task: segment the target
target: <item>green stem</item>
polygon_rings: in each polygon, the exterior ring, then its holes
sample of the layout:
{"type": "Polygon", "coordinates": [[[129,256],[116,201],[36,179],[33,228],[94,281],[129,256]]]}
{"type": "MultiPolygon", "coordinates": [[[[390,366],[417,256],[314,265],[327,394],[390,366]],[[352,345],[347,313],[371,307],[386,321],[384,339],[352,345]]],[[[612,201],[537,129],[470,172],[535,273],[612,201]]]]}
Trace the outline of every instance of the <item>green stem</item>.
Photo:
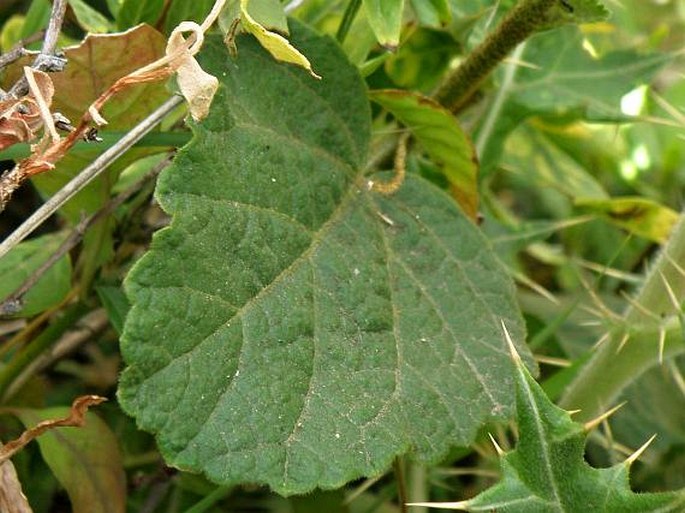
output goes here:
{"type": "MultiPolygon", "coordinates": [[[[142,139],[132,146],[138,148],[143,147],[147,148],[152,147],[158,147],[162,148],[173,147],[180,147],[186,144],[192,136],[191,132],[177,131],[175,132],[153,132],[148,134],[141,138],[142,139]]],[[[72,151],[98,150],[103,151],[114,145],[126,132],[114,131],[110,132],[106,131],[99,134],[103,141],[99,143],[85,142],[83,141],[77,142],[72,151]]],[[[30,154],[30,144],[16,144],[0,152],[0,160],[18,160],[28,157],[30,154]]]]}
{"type": "MultiPolygon", "coordinates": [[[[408,464],[409,502],[428,502],[429,498],[426,467],[418,462],[409,461],[408,464]]],[[[412,513],[428,513],[428,508],[414,505],[412,513]]]]}
{"type": "Polygon", "coordinates": [[[559,0],[521,0],[505,17],[501,23],[486,38],[483,42],[468,55],[458,68],[448,76],[438,89],[434,96],[437,101],[453,112],[461,110],[489,74],[513,49],[542,27],[549,24],[551,8],[557,4],[559,0]]]}
{"type": "Polygon", "coordinates": [[[217,488],[189,509],[184,512],[187,513],[203,513],[207,511],[217,503],[231,493],[233,486],[222,486],[217,488]]]}
{"type": "Polygon", "coordinates": [[[682,327],[680,323],[681,306],[673,303],[671,291],[676,298],[685,298],[685,211],[673,231],[669,240],[652,266],[641,289],[625,312],[623,318],[625,328],[615,330],[609,339],[601,345],[569,385],[561,401],[561,406],[568,409],[580,409],[579,420],[589,420],[604,412],[627,386],[634,382],[646,371],[659,363],[659,352],[658,343],[661,329],[665,331],[664,360],[685,353],[682,327]]]}
{"type": "Polygon", "coordinates": [[[24,369],[34,361],[36,357],[51,347],[55,341],[59,339],[65,332],[73,326],[76,322],[87,310],[86,306],[80,302],[68,308],[61,317],[60,317],[48,327],[27,346],[14,357],[0,372],[0,398],[4,398],[7,391],[14,380],[22,373],[24,369]]]}
{"type": "Polygon", "coordinates": [[[408,501],[405,471],[405,463],[404,458],[399,457],[395,459],[394,466],[395,479],[397,484],[398,501],[399,503],[401,513],[407,513],[407,505],[408,501]]]}
{"type": "Polygon", "coordinates": [[[336,38],[341,45],[343,43],[347,35],[352,24],[361,5],[361,0],[350,0],[343,15],[340,25],[336,34],[336,38]]]}

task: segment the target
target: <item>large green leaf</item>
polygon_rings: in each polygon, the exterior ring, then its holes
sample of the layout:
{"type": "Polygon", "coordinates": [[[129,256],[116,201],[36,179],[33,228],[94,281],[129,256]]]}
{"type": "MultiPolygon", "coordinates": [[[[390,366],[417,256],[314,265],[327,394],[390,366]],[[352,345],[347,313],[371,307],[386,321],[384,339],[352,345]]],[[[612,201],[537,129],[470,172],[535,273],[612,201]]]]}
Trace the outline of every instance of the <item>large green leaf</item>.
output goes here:
{"type": "Polygon", "coordinates": [[[475,512],[526,513],[590,512],[597,513],[643,513],[648,512],[677,513],[685,510],[685,492],[659,493],[633,493],[629,483],[630,459],[609,468],[593,468],[583,459],[586,433],[583,425],[572,421],[569,413],[553,405],[523,365],[517,365],[516,394],[518,431],[520,435],[516,449],[501,456],[502,479],[498,484],[470,500],[453,503],[436,503],[431,505],[446,509],[456,509],[475,512]]]}
{"type": "Polygon", "coordinates": [[[157,433],[158,445],[170,465],[204,473],[215,482],[265,482],[283,495],[336,487],[353,478],[383,472],[397,455],[411,451],[421,460],[437,460],[454,444],[467,445],[483,422],[508,416],[513,406],[512,365],[501,342],[499,319],[504,318],[522,340],[523,326],[514,300],[512,284],[484,237],[443,191],[417,176],[409,176],[397,194],[389,198],[368,190],[364,170],[370,134],[370,110],[363,81],[335,42],[295,24],[291,36],[325,78],[318,82],[294,66],[277,63],[248,36],[238,38],[238,60],[229,59],[221,41],[210,38],[203,53],[202,66],[222,81],[209,117],[194,128],[195,137],[160,178],[156,194],[162,207],[173,216],[171,226],[156,234],[150,252],[137,263],[125,282],[132,307],[125,324],[121,351],[128,365],[122,376],[118,395],[125,410],[136,416],[140,427],[157,433]]]}

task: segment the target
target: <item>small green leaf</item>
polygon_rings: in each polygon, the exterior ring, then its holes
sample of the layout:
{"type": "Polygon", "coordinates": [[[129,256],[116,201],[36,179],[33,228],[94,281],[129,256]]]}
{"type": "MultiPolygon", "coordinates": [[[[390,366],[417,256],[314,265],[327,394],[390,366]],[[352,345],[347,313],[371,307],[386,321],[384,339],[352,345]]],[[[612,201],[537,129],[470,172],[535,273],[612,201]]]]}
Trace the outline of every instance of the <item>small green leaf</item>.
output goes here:
{"type": "Polygon", "coordinates": [[[141,23],[147,23],[154,26],[163,12],[164,4],[164,0],[124,0],[119,9],[116,18],[118,28],[121,30],[127,29],[141,23]]]}
{"type": "Polygon", "coordinates": [[[506,152],[502,160],[502,164],[512,171],[528,178],[540,189],[554,189],[571,198],[598,199],[608,199],[608,194],[595,177],[576,160],[572,158],[552,142],[544,132],[529,124],[525,124],[512,133],[506,145],[506,152]]]}
{"type": "Polygon", "coordinates": [[[106,0],[107,6],[111,14],[116,18],[123,2],[125,0],[106,0]]]}
{"type": "MultiPolygon", "coordinates": [[[[0,300],[8,296],[41,266],[45,261],[49,259],[66,237],[63,233],[44,236],[21,243],[8,254],[0,260],[0,300]]],[[[30,317],[59,304],[67,295],[71,286],[71,266],[69,256],[65,255],[56,262],[30,290],[24,297],[24,305],[19,315],[23,317],[30,317]]]]}
{"type": "Polygon", "coordinates": [[[166,32],[169,33],[181,22],[187,20],[201,22],[209,13],[214,3],[214,0],[172,0],[166,17],[164,27],[166,32]]]}
{"type": "Polygon", "coordinates": [[[270,31],[261,25],[253,18],[248,10],[248,4],[249,0],[240,0],[240,5],[241,21],[245,29],[256,37],[259,42],[277,61],[295,64],[304,68],[315,78],[322,78],[314,72],[308,59],[293,46],[290,44],[286,38],[275,32],[270,31]]]}
{"type": "MultiPolygon", "coordinates": [[[[277,0],[250,0],[247,3],[247,9],[251,18],[257,23],[266,29],[271,31],[275,31],[285,35],[289,32],[285,13],[283,5],[277,0]]],[[[224,32],[228,29],[234,20],[241,17],[241,0],[228,0],[220,15],[219,22],[224,32]]]]}
{"type": "Polygon", "coordinates": [[[544,27],[544,29],[552,28],[569,23],[579,24],[597,22],[605,20],[609,16],[610,12],[603,3],[597,0],[558,0],[548,15],[550,20],[544,27]]]}
{"type": "Polygon", "coordinates": [[[93,33],[106,33],[113,30],[113,24],[106,17],[83,1],[84,0],[67,0],[72,9],[80,26],[87,31],[93,33]]]}
{"type": "Polygon", "coordinates": [[[477,159],[473,145],[452,114],[435,102],[418,94],[400,90],[378,90],[370,93],[370,98],[380,104],[410,129],[420,143],[433,160],[442,167],[444,173],[453,188],[453,193],[466,213],[472,218],[476,216],[478,209],[477,174],[477,159]]]}
{"type": "MultiPolygon", "coordinates": [[[[71,502],[73,513],[124,513],[126,509],[126,478],[123,468],[123,462],[116,437],[105,423],[95,414],[86,412],[86,424],[82,427],[64,427],[48,431],[37,438],[43,458],[67,493],[71,502]]],[[[27,428],[33,427],[42,421],[65,417],[70,414],[70,407],[53,407],[39,410],[22,408],[13,408],[10,412],[18,417],[27,428]]]]}
{"type": "Polygon", "coordinates": [[[614,224],[634,234],[659,243],[665,243],[677,221],[679,216],[677,212],[654,201],[640,197],[623,197],[603,200],[593,199],[578,199],[575,204],[586,212],[597,214],[614,224]]]}
{"type": "Polygon", "coordinates": [[[303,493],[316,488],[335,488],[352,479],[384,472],[397,455],[411,451],[420,461],[437,461],[455,444],[468,445],[484,421],[506,418],[513,407],[512,366],[500,335],[499,318],[504,316],[521,341],[524,329],[516,304],[513,284],[480,231],[461,212],[451,197],[419,176],[411,175],[391,198],[368,190],[365,172],[370,134],[370,110],[364,82],[334,41],[292,23],[293,41],[309,54],[325,79],[313,82],[303,71],[274,61],[251,37],[240,37],[237,59],[229,59],[219,38],[208,39],[200,57],[203,67],[222,80],[209,117],[194,127],[194,138],[158,180],[157,199],[172,218],[171,226],[156,235],[150,249],[126,278],[126,290],[132,304],[122,336],[122,354],[127,364],[120,383],[119,399],[143,429],[156,433],[160,449],[170,465],[198,472],[221,484],[248,482],[266,483],[281,494],[303,493]]]}
{"type": "MultiPolygon", "coordinates": [[[[26,14],[26,19],[21,34],[21,38],[26,38],[45,28],[49,20],[51,11],[51,4],[49,0],[32,0],[31,5],[26,14]]],[[[3,48],[3,50],[7,50],[7,48],[3,48]]]]}
{"type": "Polygon", "coordinates": [[[363,4],[367,15],[368,20],[374,32],[379,43],[386,48],[390,50],[395,50],[399,44],[404,6],[404,0],[363,0],[363,4]]]}
{"type": "Polygon", "coordinates": [[[444,26],[450,23],[452,19],[448,0],[411,0],[411,5],[419,21],[422,25],[439,28],[444,26]]]}

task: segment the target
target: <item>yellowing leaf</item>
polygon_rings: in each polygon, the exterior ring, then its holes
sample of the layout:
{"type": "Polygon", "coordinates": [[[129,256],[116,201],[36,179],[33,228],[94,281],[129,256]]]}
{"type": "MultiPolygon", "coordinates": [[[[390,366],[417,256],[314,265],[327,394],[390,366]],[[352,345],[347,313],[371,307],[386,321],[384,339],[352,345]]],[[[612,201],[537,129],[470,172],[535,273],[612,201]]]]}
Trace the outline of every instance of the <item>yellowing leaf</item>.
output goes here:
{"type": "Polygon", "coordinates": [[[385,108],[410,129],[428,154],[441,168],[451,186],[452,192],[466,214],[475,220],[478,210],[477,174],[478,167],[475,149],[455,118],[445,109],[426,97],[405,91],[388,89],[371,91],[370,98],[385,108]]]}
{"type": "Polygon", "coordinates": [[[665,243],[678,218],[678,214],[671,209],[648,199],[632,197],[625,197],[606,200],[587,199],[575,201],[578,206],[592,213],[598,214],[609,221],[634,234],[659,243],[665,243]]]}
{"type": "Polygon", "coordinates": [[[255,36],[259,42],[276,60],[295,64],[304,68],[315,78],[320,79],[321,77],[314,72],[308,59],[289,43],[287,39],[276,33],[268,30],[254,20],[248,12],[247,8],[248,0],[241,0],[240,5],[241,17],[241,21],[245,29],[255,36]]]}

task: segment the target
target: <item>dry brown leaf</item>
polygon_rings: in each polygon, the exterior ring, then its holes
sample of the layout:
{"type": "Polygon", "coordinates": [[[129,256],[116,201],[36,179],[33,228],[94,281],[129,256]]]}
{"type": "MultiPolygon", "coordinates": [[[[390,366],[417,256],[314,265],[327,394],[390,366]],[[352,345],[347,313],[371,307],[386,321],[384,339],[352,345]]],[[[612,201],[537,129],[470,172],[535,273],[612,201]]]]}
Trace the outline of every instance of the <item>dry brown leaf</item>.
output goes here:
{"type": "Polygon", "coordinates": [[[187,44],[182,34],[185,31],[193,31],[196,37],[195,46],[201,46],[203,41],[203,32],[194,30],[192,22],[183,22],[171,33],[167,46],[167,55],[180,53],[179,64],[177,71],[177,82],[181,91],[189,106],[190,113],[194,120],[199,121],[207,116],[213,98],[218,86],[217,78],[205,72],[187,48],[187,44]]]}
{"type": "Polygon", "coordinates": [[[21,98],[0,102],[0,150],[4,149],[17,143],[30,141],[36,137],[36,133],[44,124],[44,117],[47,116],[51,125],[52,123],[49,107],[54,95],[54,88],[50,76],[44,72],[32,70],[28,67],[27,76],[33,84],[31,94],[21,98]]]}
{"type": "Polygon", "coordinates": [[[94,395],[87,395],[76,398],[73,402],[71,408],[70,415],[64,418],[44,421],[38,424],[32,428],[24,431],[20,437],[12,441],[6,443],[0,450],[0,463],[7,461],[8,459],[34,439],[49,430],[59,427],[79,427],[85,425],[85,414],[90,406],[99,404],[107,400],[106,398],[94,395]]]}
{"type": "Polygon", "coordinates": [[[11,461],[6,461],[0,465],[0,512],[5,513],[32,513],[32,510],[25,495],[23,494],[21,484],[18,479],[15,469],[11,461]]]}

